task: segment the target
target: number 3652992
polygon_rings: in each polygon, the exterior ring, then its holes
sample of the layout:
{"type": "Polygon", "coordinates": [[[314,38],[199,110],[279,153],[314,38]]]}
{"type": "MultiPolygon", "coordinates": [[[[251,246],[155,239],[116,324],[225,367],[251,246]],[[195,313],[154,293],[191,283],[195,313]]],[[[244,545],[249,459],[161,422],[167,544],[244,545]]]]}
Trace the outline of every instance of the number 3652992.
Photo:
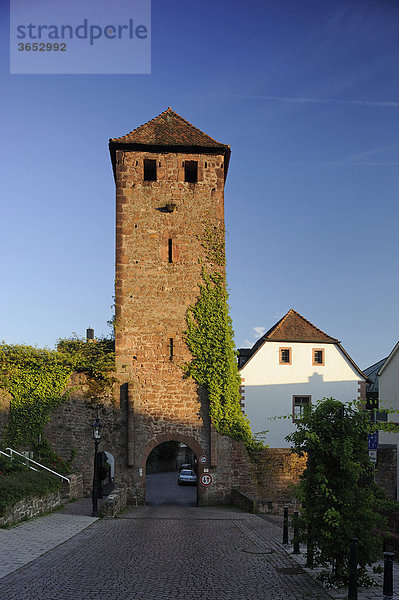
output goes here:
{"type": "Polygon", "coordinates": [[[31,43],[18,43],[18,51],[32,51],[36,52],[37,51],[41,52],[54,51],[66,51],[67,47],[65,42],[61,43],[56,43],[58,42],[53,43],[47,42],[49,43],[31,43]]]}

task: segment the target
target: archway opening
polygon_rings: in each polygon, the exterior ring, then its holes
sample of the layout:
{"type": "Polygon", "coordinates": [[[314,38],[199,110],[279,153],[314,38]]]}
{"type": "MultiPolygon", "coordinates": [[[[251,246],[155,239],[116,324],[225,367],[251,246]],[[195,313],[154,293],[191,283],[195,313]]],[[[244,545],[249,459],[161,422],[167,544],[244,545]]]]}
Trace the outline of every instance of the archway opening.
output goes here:
{"type": "Polygon", "coordinates": [[[174,440],[170,440],[157,445],[149,454],[146,464],[146,505],[164,505],[197,506],[197,459],[193,450],[184,443],[174,440]]]}
{"type": "Polygon", "coordinates": [[[98,498],[101,499],[106,496],[110,494],[114,488],[114,475],[115,463],[113,455],[107,451],[103,451],[97,453],[97,466],[96,464],[97,472],[98,498]]]}

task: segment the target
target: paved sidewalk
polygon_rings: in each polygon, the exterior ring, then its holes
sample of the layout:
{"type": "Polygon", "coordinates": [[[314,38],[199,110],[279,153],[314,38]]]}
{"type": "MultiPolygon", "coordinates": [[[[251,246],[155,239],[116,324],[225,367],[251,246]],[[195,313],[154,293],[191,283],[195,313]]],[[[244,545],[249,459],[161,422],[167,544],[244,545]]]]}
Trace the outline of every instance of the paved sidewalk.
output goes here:
{"type": "MultiPolygon", "coordinates": [[[[369,575],[376,581],[376,585],[371,588],[358,588],[358,600],[370,600],[383,599],[383,574],[374,574],[371,567],[369,570],[369,575]]],[[[299,555],[292,554],[293,559],[300,564],[305,571],[313,577],[318,577],[316,576],[324,570],[319,568],[310,569],[306,568],[306,558],[305,556],[306,548],[301,546],[299,555]]],[[[396,562],[393,563],[393,590],[394,594],[391,600],[399,600],[399,564],[396,562]]],[[[347,600],[348,592],[346,588],[340,588],[336,589],[329,589],[328,591],[332,598],[336,600],[347,600]]],[[[384,567],[383,560],[380,560],[376,565],[384,567]]]]}
{"type": "Polygon", "coordinates": [[[2,578],[70,539],[99,519],[89,516],[92,505],[83,500],[68,505],[61,511],[27,521],[8,529],[0,529],[0,578],[2,578]]]}
{"type": "MultiPolygon", "coordinates": [[[[370,567],[369,574],[377,583],[374,587],[366,589],[358,587],[358,600],[370,600],[383,599],[383,573],[376,575],[370,567]]],[[[306,566],[306,546],[300,545],[300,554],[297,555],[293,554],[292,545],[284,546],[286,550],[299,565],[311,576],[315,578],[325,569],[319,568],[308,569],[306,566]]],[[[393,590],[394,594],[391,600],[399,600],[399,564],[397,560],[394,560],[393,567],[393,590]]],[[[334,600],[347,600],[348,592],[346,588],[339,588],[337,589],[329,589],[328,592],[334,600]]],[[[282,517],[265,516],[260,517],[272,521],[279,528],[281,540],[282,534],[283,521],[282,517]]],[[[375,566],[384,567],[383,557],[375,566]]],[[[290,540],[294,532],[290,531],[290,540]]]]}

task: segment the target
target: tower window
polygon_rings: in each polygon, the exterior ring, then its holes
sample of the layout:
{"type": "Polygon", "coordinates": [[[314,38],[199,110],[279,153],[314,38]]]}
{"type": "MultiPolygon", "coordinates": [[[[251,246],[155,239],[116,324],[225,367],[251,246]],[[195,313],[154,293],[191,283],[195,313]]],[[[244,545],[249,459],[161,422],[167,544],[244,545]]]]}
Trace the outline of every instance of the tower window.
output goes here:
{"type": "Polygon", "coordinates": [[[157,181],[156,160],[152,159],[144,159],[144,180],[147,181],[157,181]]]}
{"type": "Polygon", "coordinates": [[[173,245],[172,238],[169,238],[168,243],[168,262],[171,263],[173,262],[173,245]]]}
{"type": "Polygon", "coordinates": [[[185,161],[185,182],[194,183],[198,182],[198,162],[196,161],[185,161]]]}
{"type": "Polygon", "coordinates": [[[168,345],[169,351],[169,360],[171,361],[173,360],[174,352],[174,342],[173,338],[170,338],[169,341],[169,347],[168,345]]]}

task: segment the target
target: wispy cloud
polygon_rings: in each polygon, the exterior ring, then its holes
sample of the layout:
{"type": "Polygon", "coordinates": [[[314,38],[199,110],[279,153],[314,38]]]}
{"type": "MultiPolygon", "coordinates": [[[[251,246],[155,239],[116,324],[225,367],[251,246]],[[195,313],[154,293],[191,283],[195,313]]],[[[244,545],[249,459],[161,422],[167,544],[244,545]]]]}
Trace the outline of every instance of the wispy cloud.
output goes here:
{"type": "Polygon", "coordinates": [[[380,155],[394,150],[398,150],[399,144],[394,144],[392,145],[381,148],[365,151],[347,156],[337,160],[326,163],[329,166],[344,166],[348,165],[353,166],[359,165],[360,166],[395,166],[399,165],[399,162],[394,160],[388,161],[371,160],[380,155]]]}
{"type": "Polygon", "coordinates": [[[251,330],[250,337],[245,339],[244,342],[244,347],[252,347],[255,342],[267,331],[266,327],[260,326],[253,326],[251,330]]]}
{"type": "Polygon", "coordinates": [[[306,97],[275,96],[267,95],[237,94],[216,94],[221,96],[235,98],[261,100],[279,102],[301,104],[331,104],[347,106],[360,106],[374,108],[399,108],[399,101],[375,101],[367,100],[345,99],[328,98],[306,97]]]}
{"type": "Polygon", "coordinates": [[[261,336],[266,332],[266,328],[265,327],[257,326],[252,328],[255,334],[256,335],[260,337],[261,336]]]}

